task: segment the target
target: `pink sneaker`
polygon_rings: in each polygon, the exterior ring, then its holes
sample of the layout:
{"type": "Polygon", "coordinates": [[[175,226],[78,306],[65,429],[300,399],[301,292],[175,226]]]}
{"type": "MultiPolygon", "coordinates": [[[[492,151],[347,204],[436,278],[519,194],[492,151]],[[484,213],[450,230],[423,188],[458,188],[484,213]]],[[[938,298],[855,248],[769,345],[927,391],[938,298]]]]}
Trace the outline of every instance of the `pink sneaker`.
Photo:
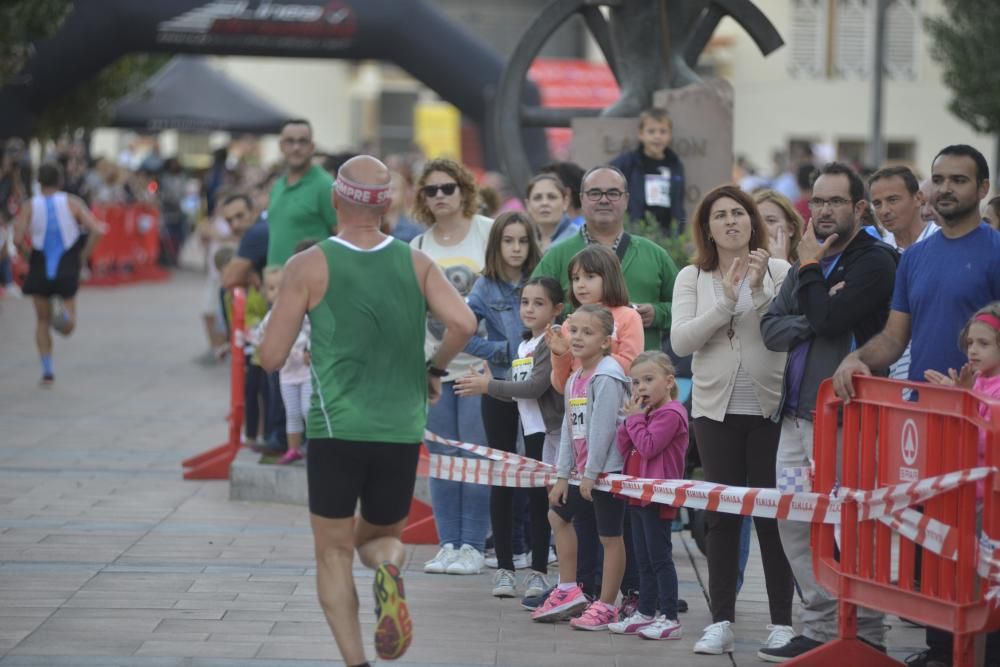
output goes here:
{"type": "Polygon", "coordinates": [[[656,616],[655,622],[639,630],[638,635],[646,639],[661,640],[677,640],[682,638],[682,626],[677,620],[667,619],[664,615],[656,616]]]}
{"type": "Polygon", "coordinates": [[[596,600],[588,607],[580,617],[571,620],[570,624],[574,629],[592,631],[606,630],[611,623],[617,621],[618,617],[618,608],[596,600]]]}
{"type": "Polygon", "coordinates": [[[285,465],[290,464],[296,461],[302,460],[304,458],[301,453],[297,450],[288,449],[285,453],[277,462],[278,464],[285,465]]]}
{"type": "Polygon", "coordinates": [[[572,589],[562,590],[557,587],[552,591],[541,606],[532,613],[532,619],[541,622],[554,622],[563,620],[575,612],[587,607],[588,601],[582,590],[578,585],[574,585],[572,589]]]}
{"type": "Polygon", "coordinates": [[[637,611],[628,617],[620,621],[610,624],[608,628],[610,632],[614,634],[633,635],[638,634],[640,630],[654,623],[656,619],[652,616],[646,616],[637,611]]]}

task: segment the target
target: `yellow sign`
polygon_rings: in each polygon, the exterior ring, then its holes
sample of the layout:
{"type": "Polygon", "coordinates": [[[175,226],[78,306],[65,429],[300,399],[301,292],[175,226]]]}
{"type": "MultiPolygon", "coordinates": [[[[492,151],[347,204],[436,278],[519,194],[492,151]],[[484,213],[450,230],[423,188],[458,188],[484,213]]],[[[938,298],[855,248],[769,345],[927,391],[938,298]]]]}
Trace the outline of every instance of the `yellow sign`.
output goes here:
{"type": "Polygon", "coordinates": [[[417,103],[414,112],[415,139],[429,159],[444,157],[460,160],[461,156],[460,134],[461,116],[459,111],[452,105],[441,102],[417,103]]]}

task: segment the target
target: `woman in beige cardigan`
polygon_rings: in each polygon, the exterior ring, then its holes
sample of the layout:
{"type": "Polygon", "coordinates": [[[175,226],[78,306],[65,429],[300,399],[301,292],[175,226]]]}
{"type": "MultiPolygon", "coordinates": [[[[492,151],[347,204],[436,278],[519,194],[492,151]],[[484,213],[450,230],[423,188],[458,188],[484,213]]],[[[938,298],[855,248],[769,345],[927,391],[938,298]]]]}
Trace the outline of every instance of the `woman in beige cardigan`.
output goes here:
{"type": "MultiPolygon", "coordinates": [[[[695,213],[692,227],[697,253],[693,263],[678,273],[673,292],[671,344],[678,355],[693,355],[692,423],[706,481],[735,486],[774,487],[776,454],[780,430],[778,416],[786,354],[766,350],[760,332],[760,321],[790,268],[786,261],[768,257],[768,232],[752,198],[734,186],[722,186],[708,193],[695,213]]],[[[694,653],[722,654],[733,649],[741,516],[711,512],[706,517],[708,528],[709,593],[713,620],[694,647],[694,653]]],[[[793,635],[791,618],[793,582],[774,519],[755,518],[769,600],[771,623],[765,646],[783,646],[793,635]]]]}

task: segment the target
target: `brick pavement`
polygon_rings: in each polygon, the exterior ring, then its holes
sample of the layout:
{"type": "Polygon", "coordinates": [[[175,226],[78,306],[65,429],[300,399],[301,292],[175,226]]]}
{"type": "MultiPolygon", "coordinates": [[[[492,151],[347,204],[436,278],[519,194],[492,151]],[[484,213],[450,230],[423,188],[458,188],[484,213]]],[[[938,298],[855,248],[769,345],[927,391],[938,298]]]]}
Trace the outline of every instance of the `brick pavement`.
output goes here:
{"type": "MultiPolygon", "coordinates": [[[[200,277],[181,273],[168,283],[81,291],[79,328],[70,341],[55,341],[56,386],[49,390],[37,388],[39,370],[33,344],[33,317],[29,301],[0,300],[0,598],[0,666],[282,667],[341,664],[316,600],[308,519],[303,507],[229,501],[227,482],[183,482],[179,461],[224,440],[228,376],[224,367],[203,368],[190,360],[204,349],[197,308],[202,290],[200,277]]],[[[489,575],[458,577],[424,575],[419,566],[434,553],[431,547],[410,548],[406,584],[416,622],[416,640],[401,665],[546,665],[636,667],[663,663],[701,666],[762,664],[754,657],[768,621],[762,575],[754,549],[738,608],[738,643],[734,657],[693,656],[689,651],[709,618],[701,585],[706,570],[704,560],[678,533],[674,550],[684,597],[692,610],[681,617],[687,634],[680,642],[654,642],[533,624],[515,601],[490,598],[489,575]]],[[[922,633],[895,622],[890,641],[894,655],[903,656],[919,647],[922,633]]],[[[365,630],[371,630],[370,574],[358,569],[365,630]]]]}

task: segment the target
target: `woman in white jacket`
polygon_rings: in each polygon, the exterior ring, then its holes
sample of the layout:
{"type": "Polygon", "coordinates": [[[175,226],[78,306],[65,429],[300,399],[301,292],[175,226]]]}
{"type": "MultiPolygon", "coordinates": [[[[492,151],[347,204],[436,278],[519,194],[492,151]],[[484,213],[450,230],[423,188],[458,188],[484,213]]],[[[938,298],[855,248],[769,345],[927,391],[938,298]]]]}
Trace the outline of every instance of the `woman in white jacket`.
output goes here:
{"type": "MultiPolygon", "coordinates": [[[[671,344],[678,355],[693,355],[692,423],[706,481],[735,486],[775,487],[775,458],[780,432],[779,410],[786,354],[767,351],[761,338],[760,321],[789,269],[788,262],[768,257],[768,232],[752,198],[734,186],[722,186],[706,194],[691,223],[697,252],[694,262],[679,273],[673,291],[671,344]]],[[[713,620],[694,647],[694,653],[720,654],[733,651],[741,516],[711,512],[707,513],[708,530],[709,595],[713,620]]],[[[794,634],[791,627],[793,581],[774,519],[755,518],[770,606],[771,624],[765,646],[783,646],[794,634]]]]}

